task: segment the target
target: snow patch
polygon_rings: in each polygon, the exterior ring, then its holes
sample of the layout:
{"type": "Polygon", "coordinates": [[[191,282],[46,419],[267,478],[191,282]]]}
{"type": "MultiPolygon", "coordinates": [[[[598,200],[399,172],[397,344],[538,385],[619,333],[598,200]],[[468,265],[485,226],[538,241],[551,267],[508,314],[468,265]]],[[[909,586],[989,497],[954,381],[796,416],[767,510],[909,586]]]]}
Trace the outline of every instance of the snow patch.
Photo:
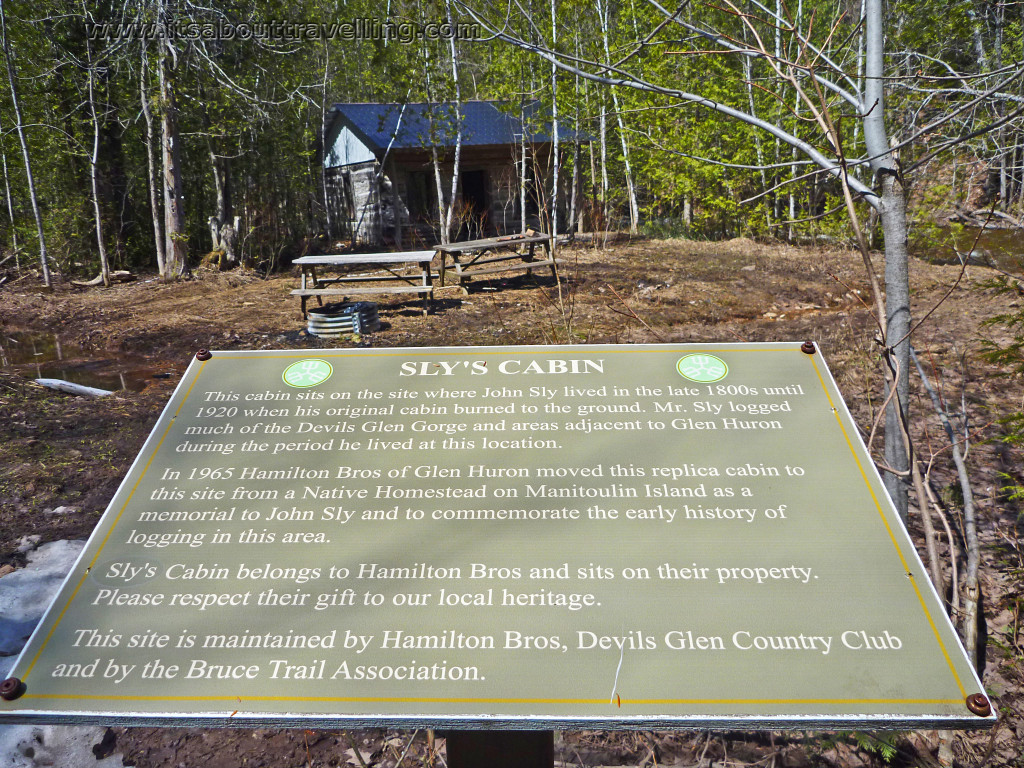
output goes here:
{"type": "Polygon", "coordinates": [[[7,677],[17,655],[25,644],[83,549],[85,542],[64,540],[46,544],[29,553],[27,566],[0,578],[0,680],[7,677]]]}
{"type": "Polygon", "coordinates": [[[66,768],[125,768],[121,754],[115,754],[98,761],[92,747],[102,743],[107,729],[101,727],[41,726],[20,725],[0,727],[0,768],[40,768],[44,766],[66,768]]]}
{"type": "MultiPolygon", "coordinates": [[[[83,549],[85,542],[64,540],[48,543],[30,552],[27,567],[7,574],[0,579],[0,680],[7,677],[17,655],[38,623],[83,549]]],[[[0,727],[0,768],[40,768],[44,766],[66,768],[124,768],[122,755],[117,754],[98,760],[93,748],[104,741],[106,728],[84,726],[12,725],[0,727]]],[[[28,538],[33,548],[40,538],[36,536],[28,538]]]]}

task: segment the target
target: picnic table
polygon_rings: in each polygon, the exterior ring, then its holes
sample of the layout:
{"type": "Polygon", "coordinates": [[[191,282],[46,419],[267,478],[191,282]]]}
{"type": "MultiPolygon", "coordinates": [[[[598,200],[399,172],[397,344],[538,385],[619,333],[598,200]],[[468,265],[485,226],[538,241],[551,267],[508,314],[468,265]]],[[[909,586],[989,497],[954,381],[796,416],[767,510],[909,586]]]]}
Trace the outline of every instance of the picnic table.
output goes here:
{"type": "Polygon", "coordinates": [[[312,295],[322,305],[324,295],[341,296],[412,293],[422,295],[424,315],[428,313],[433,295],[431,262],[435,255],[434,250],[423,250],[388,253],[321,255],[304,256],[292,261],[301,268],[301,288],[291,291],[292,295],[300,296],[302,314],[305,319],[307,301],[312,295]],[[376,266],[374,273],[325,277],[316,270],[336,269],[357,265],[376,266]],[[346,287],[351,284],[403,282],[404,285],[375,285],[364,287],[346,287]],[[411,265],[416,265],[419,269],[410,271],[411,265]]]}
{"type": "Polygon", "coordinates": [[[532,270],[539,267],[550,267],[553,276],[558,280],[557,265],[564,262],[553,257],[551,251],[551,237],[546,234],[529,230],[523,233],[434,246],[441,257],[439,276],[441,285],[445,285],[446,272],[452,269],[457,276],[459,286],[468,296],[467,279],[475,276],[512,270],[532,270]],[[543,249],[543,258],[537,259],[535,251],[538,245],[543,249]],[[449,257],[452,263],[448,265],[449,257]]]}

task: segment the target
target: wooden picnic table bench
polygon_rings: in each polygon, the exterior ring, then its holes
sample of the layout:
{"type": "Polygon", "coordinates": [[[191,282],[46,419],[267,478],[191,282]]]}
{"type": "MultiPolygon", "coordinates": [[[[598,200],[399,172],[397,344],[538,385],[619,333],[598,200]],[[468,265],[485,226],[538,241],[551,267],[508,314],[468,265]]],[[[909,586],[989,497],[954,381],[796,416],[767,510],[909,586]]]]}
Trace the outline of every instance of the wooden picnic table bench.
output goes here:
{"type": "Polygon", "coordinates": [[[319,303],[323,304],[322,296],[328,295],[345,297],[359,295],[412,293],[422,295],[424,315],[428,313],[433,295],[433,275],[431,271],[431,262],[435,255],[434,250],[423,250],[388,253],[322,255],[303,256],[292,262],[301,268],[301,286],[290,294],[301,297],[301,308],[304,319],[307,315],[306,307],[309,297],[316,297],[319,303]],[[340,268],[354,265],[376,265],[379,269],[376,273],[327,277],[317,274],[317,268],[340,268]],[[397,282],[406,283],[398,286],[378,285],[366,287],[326,287],[333,286],[366,283],[397,282]],[[414,264],[418,266],[418,271],[404,271],[414,264]]]}
{"type": "Polygon", "coordinates": [[[458,284],[464,294],[468,295],[467,279],[476,276],[514,270],[532,270],[539,267],[549,267],[554,277],[558,280],[557,265],[565,262],[553,257],[551,251],[551,236],[530,230],[525,233],[458,242],[434,246],[441,257],[439,276],[441,286],[445,285],[446,273],[449,269],[454,271],[458,278],[458,284]],[[543,258],[537,260],[535,250],[538,245],[543,249],[543,258]],[[447,264],[449,257],[453,264],[447,264]],[[525,245],[525,250],[519,250],[525,245]]]}

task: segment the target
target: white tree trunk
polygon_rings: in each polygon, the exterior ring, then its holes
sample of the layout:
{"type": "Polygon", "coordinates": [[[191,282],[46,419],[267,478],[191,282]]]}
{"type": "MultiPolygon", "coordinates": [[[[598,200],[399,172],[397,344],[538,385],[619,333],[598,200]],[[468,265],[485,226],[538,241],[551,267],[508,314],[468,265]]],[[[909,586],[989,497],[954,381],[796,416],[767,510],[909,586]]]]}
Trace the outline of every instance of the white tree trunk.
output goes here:
{"type": "MultiPolygon", "coordinates": [[[[610,89],[617,122],[624,163],[624,172],[630,215],[630,233],[635,235],[638,231],[639,213],[631,169],[630,157],[624,124],[620,109],[616,87],[612,85],[610,89]]],[[[602,35],[605,54],[605,63],[611,63],[608,23],[608,4],[606,0],[603,7],[599,4],[598,11],[601,21],[602,35]]]]}
{"type": "MultiPolygon", "coordinates": [[[[461,92],[459,77],[459,62],[454,35],[449,37],[452,76],[454,85],[455,97],[456,141],[453,163],[453,169],[450,198],[444,222],[447,238],[444,242],[450,241],[452,237],[452,227],[457,197],[463,133],[462,127],[461,92]]],[[[450,0],[446,0],[446,12],[449,25],[454,26],[450,0]]]]}
{"type": "Polygon", "coordinates": [[[90,175],[97,243],[100,260],[100,275],[104,286],[110,286],[110,272],[107,252],[104,240],[103,234],[98,177],[98,165],[100,130],[100,126],[95,104],[95,91],[94,87],[95,75],[91,60],[91,47],[88,42],[86,47],[88,70],[88,96],[90,113],[93,124],[94,140],[92,154],[90,158],[90,175]]]}
{"type": "Polygon", "coordinates": [[[609,180],[607,162],[607,130],[606,107],[602,93],[602,100],[599,123],[600,162],[601,184],[601,209],[602,227],[604,231],[603,242],[607,243],[610,210],[608,198],[609,194],[609,180]]]}
{"type": "Polygon", "coordinates": [[[446,211],[440,161],[437,139],[437,132],[431,83],[430,59],[425,40],[421,48],[427,105],[426,112],[427,116],[432,165],[435,183],[439,234],[442,245],[450,242],[446,220],[446,211]]]}
{"type": "MultiPolygon", "coordinates": [[[[751,62],[749,57],[743,57],[744,74],[750,114],[756,117],[756,111],[753,93],[753,87],[751,69],[751,62]]],[[[769,185],[764,163],[763,150],[760,132],[756,132],[754,138],[757,163],[761,167],[759,172],[761,179],[761,184],[763,189],[769,189],[769,185]]],[[[765,217],[768,230],[770,233],[772,227],[771,212],[771,207],[766,205],[765,217]]]]}
{"type": "MultiPolygon", "coordinates": [[[[573,167],[572,171],[570,203],[568,217],[568,224],[570,233],[574,235],[580,233],[580,224],[579,205],[578,200],[579,196],[580,174],[579,166],[580,160],[580,147],[578,141],[573,144],[573,167]]],[[[579,123],[577,114],[576,129],[578,135],[579,132],[579,123]]]]}
{"type": "MultiPolygon", "coordinates": [[[[551,209],[551,237],[552,255],[557,244],[558,224],[559,180],[559,134],[557,80],[557,67],[552,62],[551,73],[552,111],[552,178],[551,209]]],[[[557,49],[557,31],[556,4],[555,0],[550,1],[552,36],[552,49],[557,49]]]]}
{"type": "MultiPolygon", "coordinates": [[[[891,152],[885,122],[884,73],[884,20],[882,0],[865,0],[865,60],[864,137],[872,169],[881,182],[882,192],[878,209],[884,237],[885,257],[885,318],[881,318],[885,331],[885,344],[890,353],[890,368],[895,372],[896,396],[892,398],[886,412],[884,457],[886,465],[897,473],[906,473],[909,469],[909,458],[904,446],[900,421],[906,422],[909,388],[910,310],[906,210],[903,183],[891,152]]],[[[906,521],[908,512],[908,492],[905,477],[887,471],[884,475],[885,485],[901,518],[906,521]]]]}
{"type": "MultiPolygon", "coordinates": [[[[894,176],[882,176],[882,204],[880,212],[885,252],[885,270],[886,346],[889,350],[896,380],[896,397],[892,399],[886,413],[884,458],[887,466],[901,473],[909,470],[909,458],[905,449],[900,421],[907,423],[907,408],[909,401],[909,356],[911,317],[910,313],[906,215],[904,192],[901,182],[894,176]]],[[[909,507],[907,480],[892,473],[884,473],[886,487],[902,519],[906,521],[909,507]]]]}
{"type": "Polygon", "coordinates": [[[524,104],[521,98],[520,103],[520,177],[519,181],[520,207],[520,232],[525,233],[527,228],[527,196],[528,162],[526,133],[527,129],[524,104]]]}
{"type": "Polygon", "coordinates": [[[327,235],[330,240],[334,235],[334,230],[326,172],[326,160],[329,149],[326,145],[327,131],[328,131],[326,105],[327,99],[327,87],[329,79],[329,46],[325,40],[324,47],[324,74],[321,91],[321,127],[322,147],[321,160],[319,169],[327,235]]]}
{"type": "MultiPolygon", "coordinates": [[[[5,201],[11,227],[12,247],[16,266],[20,271],[19,247],[13,207],[13,203],[8,171],[6,153],[0,150],[0,161],[2,161],[2,170],[4,179],[5,201]]],[[[0,121],[0,131],[2,131],[2,121],[0,121]]]]}
{"type": "MultiPolygon", "coordinates": [[[[580,160],[580,143],[579,139],[582,132],[580,116],[579,99],[574,99],[573,129],[575,134],[573,145],[573,166],[570,202],[568,218],[569,232],[574,235],[581,231],[581,221],[582,217],[579,212],[580,160]]],[[[581,53],[578,29],[575,38],[575,46],[578,57],[581,53]]],[[[579,94],[581,85],[579,76],[575,75],[575,92],[579,94]]]]}
{"type": "Polygon", "coordinates": [[[3,2],[0,2],[0,35],[5,58],[7,72],[11,98],[15,117],[15,125],[22,151],[26,172],[26,177],[30,201],[36,225],[40,249],[40,263],[43,282],[46,287],[51,287],[51,282],[48,258],[42,221],[32,171],[29,151],[24,133],[22,116],[18,97],[14,67],[10,43],[7,33],[3,2]]]}
{"type": "MultiPolygon", "coordinates": [[[[177,110],[170,72],[168,41],[161,38],[158,67],[160,90],[160,110],[161,114],[165,231],[165,266],[163,278],[173,280],[190,275],[188,262],[184,215],[184,198],[180,159],[179,136],[177,128],[177,110]]],[[[164,20],[162,1],[160,19],[164,20]]]]}
{"type": "Polygon", "coordinates": [[[146,124],[147,184],[149,189],[152,219],[153,223],[156,255],[159,275],[165,275],[166,251],[166,245],[163,216],[159,188],[158,175],[153,147],[154,141],[154,126],[148,92],[146,87],[147,75],[147,57],[145,41],[142,41],[141,52],[140,81],[140,98],[142,110],[146,124]]]}
{"type": "MultiPolygon", "coordinates": [[[[439,155],[436,144],[431,147],[432,161],[436,190],[440,236],[442,244],[448,244],[450,240],[446,223],[446,210],[439,155]]],[[[432,119],[430,124],[433,125],[432,119]]]]}

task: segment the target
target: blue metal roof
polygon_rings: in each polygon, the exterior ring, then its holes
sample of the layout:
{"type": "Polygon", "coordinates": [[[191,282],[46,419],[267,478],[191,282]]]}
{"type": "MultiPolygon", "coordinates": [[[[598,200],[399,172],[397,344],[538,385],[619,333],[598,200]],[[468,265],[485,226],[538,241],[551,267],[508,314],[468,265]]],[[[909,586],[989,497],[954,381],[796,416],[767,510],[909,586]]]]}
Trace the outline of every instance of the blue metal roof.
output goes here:
{"type": "MultiPolygon", "coordinates": [[[[375,153],[383,153],[390,144],[393,149],[423,148],[433,146],[447,147],[455,145],[458,126],[455,105],[451,103],[427,104],[423,103],[399,104],[339,104],[331,108],[336,117],[333,135],[341,128],[338,122],[347,126],[375,153]],[[431,117],[433,121],[433,133],[431,129],[431,117]]],[[[463,146],[493,146],[519,143],[522,130],[518,116],[501,111],[497,102],[469,101],[461,104],[463,146]]],[[[551,141],[549,134],[538,130],[527,136],[527,141],[533,143],[551,141]]],[[[561,126],[558,135],[564,139],[571,139],[573,135],[561,126]]],[[[535,102],[528,106],[527,112],[531,114],[538,110],[535,102]]]]}

